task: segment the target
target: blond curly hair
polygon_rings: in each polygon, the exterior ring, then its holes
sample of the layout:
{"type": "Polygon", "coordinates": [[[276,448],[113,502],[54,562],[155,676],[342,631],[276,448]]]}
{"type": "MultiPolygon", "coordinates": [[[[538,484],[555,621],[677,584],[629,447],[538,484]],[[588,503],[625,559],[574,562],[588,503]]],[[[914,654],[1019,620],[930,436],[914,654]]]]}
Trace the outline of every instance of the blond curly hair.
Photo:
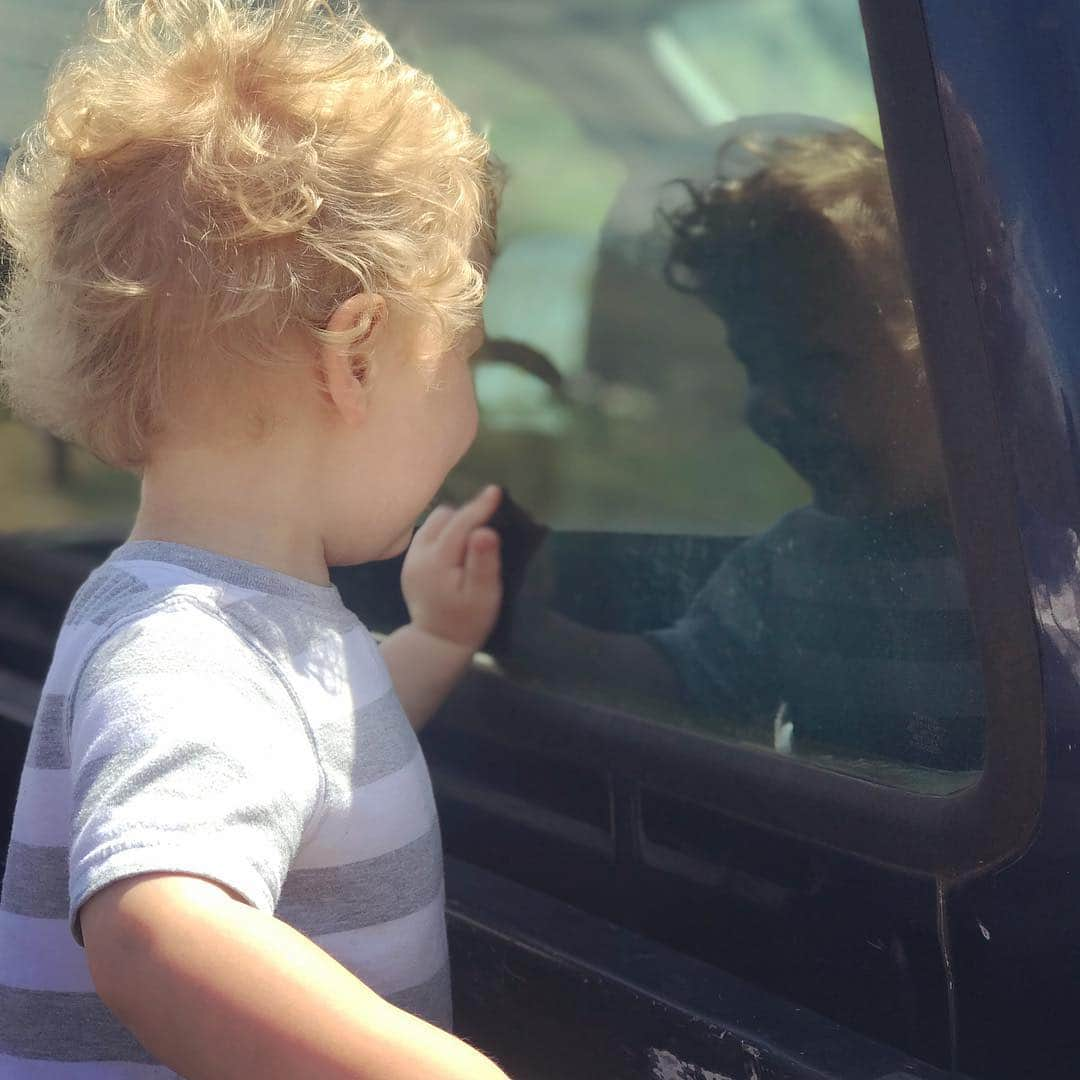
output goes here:
{"type": "MultiPolygon", "coordinates": [[[[426,75],[406,65],[349,0],[279,0],[275,5],[240,0],[104,0],[81,44],[64,56],[51,82],[43,117],[17,147],[0,184],[0,223],[13,252],[13,276],[0,315],[0,380],[15,412],[119,466],[139,468],[176,394],[245,365],[287,362],[284,339],[298,328],[314,343],[332,339],[324,327],[338,303],[357,292],[380,294],[390,307],[432,326],[443,349],[476,318],[485,287],[476,244],[493,246],[498,180],[486,142],[426,75]]],[[[333,342],[352,346],[368,332],[361,326],[333,342]]]]}

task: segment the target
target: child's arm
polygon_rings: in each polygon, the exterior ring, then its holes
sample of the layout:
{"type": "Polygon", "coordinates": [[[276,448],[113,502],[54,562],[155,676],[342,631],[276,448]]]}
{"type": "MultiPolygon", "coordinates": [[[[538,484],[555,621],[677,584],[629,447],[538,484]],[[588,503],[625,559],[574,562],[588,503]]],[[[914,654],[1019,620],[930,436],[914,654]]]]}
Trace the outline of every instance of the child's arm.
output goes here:
{"type": "Polygon", "coordinates": [[[383,1000],[312,942],[280,920],[232,898],[224,889],[204,879],[168,874],[153,874],[119,881],[92,897],[82,908],[81,923],[91,973],[100,998],[156,1058],[189,1080],[288,1080],[305,1075],[327,1080],[507,1080],[501,1069],[462,1041],[383,1000]]]}
{"type": "Polygon", "coordinates": [[[402,571],[402,588],[412,621],[389,636],[381,648],[401,703],[414,728],[420,729],[444,701],[494,627],[502,597],[498,534],[485,526],[499,504],[501,490],[490,486],[459,510],[441,506],[430,515],[413,539],[402,571]]]}
{"type": "Polygon", "coordinates": [[[548,686],[573,693],[603,705],[632,708],[657,704],[667,707],[685,708],[689,703],[687,691],[670,659],[640,634],[602,630],[584,625],[548,608],[524,609],[514,623],[511,654],[504,660],[509,671],[543,677],[548,686]]]}

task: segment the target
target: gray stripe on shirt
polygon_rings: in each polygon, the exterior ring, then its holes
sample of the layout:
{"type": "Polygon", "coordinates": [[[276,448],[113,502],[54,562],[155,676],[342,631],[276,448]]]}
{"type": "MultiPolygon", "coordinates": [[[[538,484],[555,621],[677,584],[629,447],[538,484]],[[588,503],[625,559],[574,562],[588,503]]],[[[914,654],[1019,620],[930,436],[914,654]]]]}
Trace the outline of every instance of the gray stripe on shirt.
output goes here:
{"type": "Polygon", "coordinates": [[[138,745],[92,759],[79,771],[73,786],[73,805],[78,808],[73,821],[75,833],[85,826],[89,815],[98,812],[98,800],[107,798],[110,803],[120,803],[137,795],[145,795],[156,787],[155,795],[160,798],[171,793],[183,797],[187,806],[185,826],[198,819],[198,814],[191,812],[198,802],[199,792],[175,781],[176,776],[187,782],[192,759],[197,761],[207,788],[219,788],[223,783],[250,784],[250,777],[235,757],[215,748],[189,745],[181,741],[168,746],[148,748],[138,745]],[[174,777],[174,791],[170,792],[169,777],[174,777]]]}
{"type": "MultiPolygon", "coordinates": [[[[143,805],[145,800],[157,799],[163,815],[173,806],[172,823],[180,837],[201,829],[212,830],[220,839],[228,830],[250,830],[261,844],[248,847],[247,856],[262,872],[271,873],[264,849],[272,838],[272,852],[287,862],[291,853],[290,835],[304,827],[286,793],[267,783],[256,784],[246,765],[239,763],[236,757],[215,748],[181,743],[148,751],[137,746],[90,760],[79,772],[73,787],[73,834],[77,837],[104,805],[120,804],[143,805]],[[203,788],[197,791],[188,782],[193,761],[198,769],[203,788]],[[222,813],[220,794],[227,789],[238,793],[222,813]]],[[[126,852],[146,842],[145,833],[157,838],[146,846],[158,847],[171,828],[167,819],[150,829],[142,818],[130,821],[122,846],[126,852]]]]}
{"type": "Polygon", "coordinates": [[[276,914],[291,925],[303,927],[309,937],[362,928],[398,919],[424,907],[439,895],[443,881],[440,832],[437,822],[422,837],[398,849],[377,857],[335,867],[291,870],[284,884],[276,914]]]}
{"type": "Polygon", "coordinates": [[[34,724],[27,754],[28,764],[34,768],[49,770],[66,769],[70,767],[70,757],[68,744],[65,734],[65,713],[67,698],[61,694],[49,694],[42,698],[34,724]]]}
{"type": "Polygon", "coordinates": [[[70,993],[29,990],[0,986],[0,1053],[37,1060],[106,1062],[115,1061],[153,1064],[153,1059],[131,1034],[118,1023],[99,997],[93,993],[70,993]]]}
{"type": "Polygon", "coordinates": [[[92,575],[76,594],[65,616],[64,624],[73,626],[88,621],[96,625],[106,625],[112,618],[115,612],[126,605],[134,595],[149,592],[149,586],[134,575],[114,568],[110,573],[92,575]]]}
{"type": "Polygon", "coordinates": [[[419,742],[403,711],[395,692],[392,688],[385,695],[358,709],[352,715],[344,714],[324,722],[321,731],[324,761],[331,767],[349,776],[351,788],[358,789],[397,771],[408,765],[420,750],[419,742]]]}
{"type": "Polygon", "coordinates": [[[68,849],[64,847],[38,847],[12,841],[9,849],[0,908],[15,914],[33,917],[68,919],[68,849]]]}
{"type": "Polygon", "coordinates": [[[378,780],[408,765],[420,750],[418,739],[406,716],[395,691],[391,689],[386,695],[357,711],[354,723],[357,734],[356,753],[351,772],[351,781],[355,789],[378,780]]]}

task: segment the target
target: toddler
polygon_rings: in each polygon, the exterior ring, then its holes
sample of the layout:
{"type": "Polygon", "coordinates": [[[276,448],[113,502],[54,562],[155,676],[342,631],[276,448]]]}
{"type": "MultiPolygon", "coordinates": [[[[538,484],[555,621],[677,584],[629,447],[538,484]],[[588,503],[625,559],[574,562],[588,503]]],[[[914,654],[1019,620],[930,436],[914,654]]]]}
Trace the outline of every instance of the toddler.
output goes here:
{"type": "Polygon", "coordinates": [[[17,148],[0,187],[0,210],[15,264],[0,337],[3,388],[19,414],[142,476],[142,500],[131,537],[79,590],[58,639],[23,774],[0,905],[0,1076],[15,1078],[273,1077],[494,1078],[505,1074],[453,1036],[439,828],[427,769],[415,735],[464,671],[493,625],[502,598],[493,488],[459,510],[437,508],[412,540],[402,579],[412,621],[378,646],[329,584],[328,566],[391,557],[409,545],[414,522],[473,438],[478,420],[468,364],[483,335],[480,310],[493,239],[497,186],[486,143],[426,76],[406,65],[351,6],[306,0],[254,5],[243,0],[106,0],[84,42],[65,57],[50,86],[44,117],[17,148]]]}

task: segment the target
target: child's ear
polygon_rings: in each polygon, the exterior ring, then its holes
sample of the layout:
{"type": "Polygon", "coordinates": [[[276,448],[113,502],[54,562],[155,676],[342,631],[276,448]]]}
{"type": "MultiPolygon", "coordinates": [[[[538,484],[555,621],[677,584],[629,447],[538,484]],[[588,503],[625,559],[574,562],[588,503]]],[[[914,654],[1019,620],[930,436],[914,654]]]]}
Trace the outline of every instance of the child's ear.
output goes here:
{"type": "Polygon", "coordinates": [[[361,422],[366,411],[375,347],[386,317],[386,302],[380,295],[356,294],[343,301],[334,311],[324,329],[331,334],[357,335],[350,345],[326,343],[320,345],[318,355],[318,372],[325,397],[348,425],[355,426],[361,422]]]}

